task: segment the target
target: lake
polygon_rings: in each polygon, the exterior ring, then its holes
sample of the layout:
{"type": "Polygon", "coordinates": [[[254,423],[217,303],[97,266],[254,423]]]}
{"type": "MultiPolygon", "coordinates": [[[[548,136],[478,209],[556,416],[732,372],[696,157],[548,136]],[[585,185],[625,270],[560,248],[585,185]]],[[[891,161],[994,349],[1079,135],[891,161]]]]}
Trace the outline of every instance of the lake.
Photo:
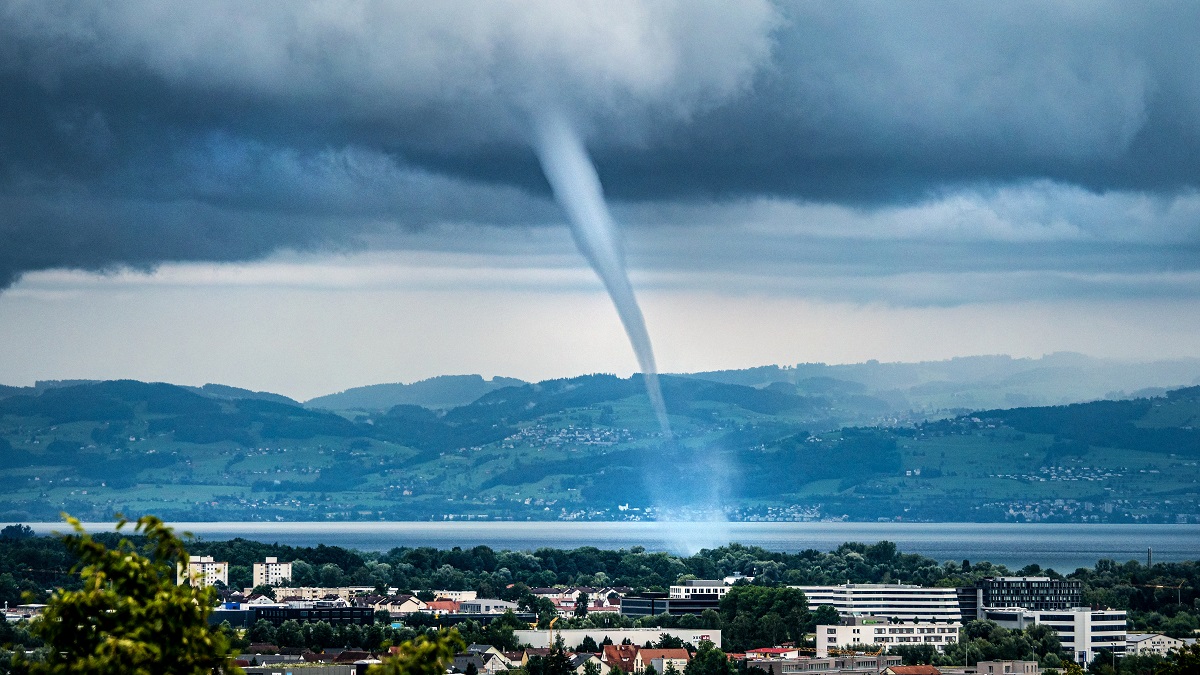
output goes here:
{"type": "MultiPolygon", "coordinates": [[[[1128,524],[921,523],[849,523],[827,522],[796,523],[610,522],[187,522],[172,523],[180,531],[190,531],[202,540],[221,540],[237,537],[300,546],[326,544],[365,550],[386,550],[396,546],[470,547],[483,544],[496,549],[531,550],[541,547],[570,548],[593,546],[607,550],[637,546],[683,554],[732,542],[760,546],[771,551],[832,550],[845,541],[874,542],[885,539],[895,542],[902,552],[923,554],[940,561],[986,560],[1016,569],[1033,562],[1065,573],[1082,566],[1092,566],[1099,558],[1146,561],[1147,548],[1152,548],[1154,562],[1200,560],[1200,525],[1128,524]]],[[[61,523],[29,524],[40,533],[64,530],[61,523]]],[[[111,528],[111,523],[86,524],[90,532],[111,528]]]]}

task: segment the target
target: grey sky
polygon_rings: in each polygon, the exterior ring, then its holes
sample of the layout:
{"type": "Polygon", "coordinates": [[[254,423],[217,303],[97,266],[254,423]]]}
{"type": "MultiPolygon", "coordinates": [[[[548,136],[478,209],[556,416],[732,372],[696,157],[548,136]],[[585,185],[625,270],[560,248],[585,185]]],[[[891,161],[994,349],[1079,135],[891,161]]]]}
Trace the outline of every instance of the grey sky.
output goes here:
{"type": "MultiPolygon", "coordinates": [[[[581,325],[620,337],[602,303],[576,318],[561,314],[603,299],[571,245],[530,146],[531,119],[548,105],[563,109],[583,134],[624,232],[635,282],[666,369],[886,356],[886,339],[848,351],[844,334],[803,340],[792,349],[712,342],[712,364],[670,337],[675,308],[709,314],[697,326],[722,326],[720,311],[737,311],[764,346],[775,311],[842,312],[842,330],[896,331],[896,357],[1045,349],[1146,356],[1190,351],[1174,327],[1196,311],[1200,259],[1200,7],[1193,3],[223,3],[0,2],[0,336],[29,351],[27,357],[0,364],[0,381],[97,375],[69,353],[94,338],[106,354],[128,353],[124,371],[106,374],[182,380],[167,326],[191,324],[192,299],[223,296],[229,307],[204,324],[247,339],[329,356],[294,393],[469,369],[521,376],[632,368],[628,348],[557,360],[546,355],[579,344],[581,325]],[[309,293],[351,306],[375,294],[379,313],[395,302],[447,345],[460,345],[462,369],[450,356],[422,357],[417,339],[390,355],[387,339],[340,334],[326,323],[309,293]],[[914,316],[946,325],[992,312],[1045,330],[1003,338],[912,340],[914,316]],[[146,342],[134,350],[103,330],[36,343],[75,314],[111,301],[116,321],[136,319],[146,342]],[[522,315],[534,325],[523,357],[488,347],[489,330],[461,326],[459,341],[445,341],[463,307],[475,307],[484,324],[522,315]],[[316,344],[254,320],[266,308],[329,334],[316,344]],[[159,270],[157,274],[87,277],[60,271],[159,270]],[[1093,316],[1096,325],[1057,326],[1049,318],[1093,316]]],[[[284,365],[257,356],[236,372],[264,387],[288,381],[284,365]]],[[[187,379],[232,358],[230,346],[188,352],[187,379]]],[[[403,331],[387,321],[361,330],[403,331]]]]}

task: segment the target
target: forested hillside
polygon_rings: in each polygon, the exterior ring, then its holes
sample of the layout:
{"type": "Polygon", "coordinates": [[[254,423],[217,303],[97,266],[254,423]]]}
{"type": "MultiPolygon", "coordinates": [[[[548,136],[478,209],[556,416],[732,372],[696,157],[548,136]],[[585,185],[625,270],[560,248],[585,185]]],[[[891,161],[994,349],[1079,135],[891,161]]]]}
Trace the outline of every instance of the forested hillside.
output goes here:
{"type": "Polygon", "coordinates": [[[854,389],[825,383],[822,393],[799,394],[796,387],[755,387],[682,377],[661,378],[675,437],[664,440],[648,407],[641,379],[596,375],[495,389],[468,404],[441,411],[405,403],[383,411],[328,412],[264,394],[211,386],[197,389],[131,381],[68,384],[0,396],[0,475],[10,488],[0,500],[0,520],[52,520],[63,510],[96,520],[118,512],[154,512],[173,519],[422,519],[452,517],[555,519],[691,518],[718,510],[731,520],[877,519],[1006,521],[1174,522],[1199,520],[1200,386],[1175,390],[1163,396],[1034,408],[997,409],[928,420],[880,413],[887,405],[854,389]]]}

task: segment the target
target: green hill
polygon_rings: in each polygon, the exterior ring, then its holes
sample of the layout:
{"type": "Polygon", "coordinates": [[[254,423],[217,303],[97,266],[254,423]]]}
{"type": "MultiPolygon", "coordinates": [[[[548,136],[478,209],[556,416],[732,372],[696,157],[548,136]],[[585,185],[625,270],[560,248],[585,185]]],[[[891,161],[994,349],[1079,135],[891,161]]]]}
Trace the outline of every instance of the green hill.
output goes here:
{"type": "Polygon", "coordinates": [[[661,381],[676,438],[663,439],[638,378],[592,375],[495,389],[467,404],[442,410],[408,404],[344,414],[308,408],[283,399],[230,388],[193,389],[160,383],[113,381],[34,389],[0,398],[0,476],[7,488],[0,500],[0,521],[54,519],[61,510],[87,518],[153,512],[174,519],[414,519],[460,517],[539,519],[689,517],[718,508],[734,519],[1080,520],[1114,522],[1200,520],[1200,386],[1175,390],[1159,397],[982,411],[945,419],[896,419],[887,401],[868,395],[851,381],[819,376],[757,387],[666,375],[661,381]]]}
{"type": "Polygon", "coordinates": [[[331,410],[385,411],[397,405],[415,405],[436,409],[452,408],[470,403],[490,392],[506,387],[525,385],[524,381],[512,378],[494,377],[490,381],[476,374],[440,376],[408,384],[397,383],[381,384],[352,388],[339,393],[317,397],[306,402],[307,407],[331,410]]]}

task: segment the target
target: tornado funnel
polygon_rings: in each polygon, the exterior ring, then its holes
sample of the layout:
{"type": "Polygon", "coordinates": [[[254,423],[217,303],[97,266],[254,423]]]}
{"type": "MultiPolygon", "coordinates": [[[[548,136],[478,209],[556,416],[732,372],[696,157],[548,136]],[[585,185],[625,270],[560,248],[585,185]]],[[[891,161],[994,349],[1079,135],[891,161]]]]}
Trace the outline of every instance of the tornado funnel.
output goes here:
{"type": "Polygon", "coordinates": [[[644,318],[628,278],[622,249],[615,224],[608,210],[597,173],[577,133],[561,115],[545,114],[537,120],[534,146],[542,168],[558,203],[567,214],[572,234],[578,248],[601,279],[616,309],[637,359],[648,396],[666,440],[671,440],[672,434],[658,379],[654,354],[644,318]]]}

